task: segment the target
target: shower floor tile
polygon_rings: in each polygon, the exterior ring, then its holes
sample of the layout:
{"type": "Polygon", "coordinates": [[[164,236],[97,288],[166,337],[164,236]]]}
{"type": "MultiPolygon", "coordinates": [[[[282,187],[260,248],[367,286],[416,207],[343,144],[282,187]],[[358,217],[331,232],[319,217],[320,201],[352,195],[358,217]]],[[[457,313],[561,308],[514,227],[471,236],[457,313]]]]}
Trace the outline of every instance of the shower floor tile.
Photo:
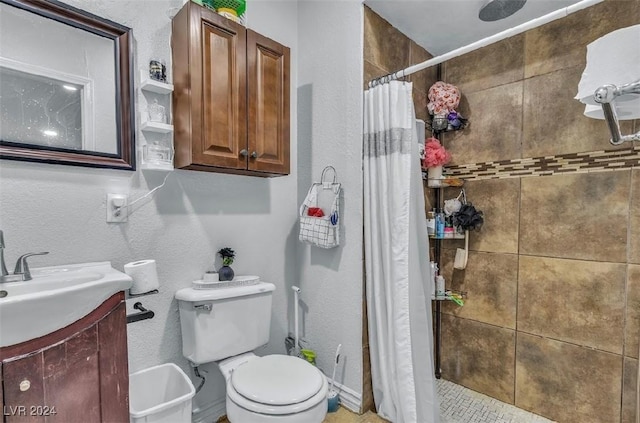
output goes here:
{"type": "Polygon", "coordinates": [[[437,388],[440,399],[441,423],[551,423],[552,421],[540,416],[526,411],[448,381],[440,379],[437,383],[437,388]]]}

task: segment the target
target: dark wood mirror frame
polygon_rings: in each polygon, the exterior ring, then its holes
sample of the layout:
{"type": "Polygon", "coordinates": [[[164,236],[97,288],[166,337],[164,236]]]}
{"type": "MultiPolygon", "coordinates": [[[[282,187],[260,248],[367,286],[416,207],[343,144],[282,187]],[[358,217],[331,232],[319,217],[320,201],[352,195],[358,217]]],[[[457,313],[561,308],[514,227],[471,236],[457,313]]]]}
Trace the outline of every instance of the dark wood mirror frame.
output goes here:
{"type": "Polygon", "coordinates": [[[0,140],[0,158],[5,159],[93,167],[134,170],[136,166],[135,151],[135,112],[133,102],[134,96],[133,47],[132,29],[84,11],[54,0],[0,0],[1,2],[36,14],[110,39],[114,41],[116,96],[117,154],[112,154],[81,150],[83,151],[8,142],[0,140]]]}

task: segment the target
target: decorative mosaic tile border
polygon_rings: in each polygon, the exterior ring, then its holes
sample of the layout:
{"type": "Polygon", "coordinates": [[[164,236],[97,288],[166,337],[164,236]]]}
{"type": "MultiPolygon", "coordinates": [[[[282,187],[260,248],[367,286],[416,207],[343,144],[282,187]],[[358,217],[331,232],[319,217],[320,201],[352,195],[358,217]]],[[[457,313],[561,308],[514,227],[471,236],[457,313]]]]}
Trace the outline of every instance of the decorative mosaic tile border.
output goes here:
{"type": "Polygon", "coordinates": [[[495,161],[446,167],[445,175],[467,180],[500,179],[535,176],[546,176],[564,173],[578,173],[612,171],[640,167],[640,146],[619,150],[606,150],[531,158],[495,161]]]}

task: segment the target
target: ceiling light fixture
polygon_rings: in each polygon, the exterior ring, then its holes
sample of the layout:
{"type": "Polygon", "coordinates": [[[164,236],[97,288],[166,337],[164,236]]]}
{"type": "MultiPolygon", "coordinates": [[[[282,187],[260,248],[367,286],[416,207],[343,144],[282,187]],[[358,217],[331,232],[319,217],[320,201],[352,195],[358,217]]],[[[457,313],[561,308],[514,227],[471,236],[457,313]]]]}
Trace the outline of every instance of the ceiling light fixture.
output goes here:
{"type": "Polygon", "coordinates": [[[512,15],[521,9],[527,1],[525,0],[490,0],[480,9],[479,16],[480,20],[487,22],[491,22],[503,19],[512,15]]]}

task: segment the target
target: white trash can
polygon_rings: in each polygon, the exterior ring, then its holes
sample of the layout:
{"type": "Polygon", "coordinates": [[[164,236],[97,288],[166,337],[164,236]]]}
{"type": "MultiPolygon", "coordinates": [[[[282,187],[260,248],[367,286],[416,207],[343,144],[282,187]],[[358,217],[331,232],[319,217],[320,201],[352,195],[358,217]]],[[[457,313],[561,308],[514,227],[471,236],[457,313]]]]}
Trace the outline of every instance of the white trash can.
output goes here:
{"type": "Polygon", "coordinates": [[[172,363],[166,363],[139,371],[129,375],[130,407],[130,423],[191,423],[191,408],[192,399],[195,394],[195,388],[185,373],[176,365],[172,363]]]}

